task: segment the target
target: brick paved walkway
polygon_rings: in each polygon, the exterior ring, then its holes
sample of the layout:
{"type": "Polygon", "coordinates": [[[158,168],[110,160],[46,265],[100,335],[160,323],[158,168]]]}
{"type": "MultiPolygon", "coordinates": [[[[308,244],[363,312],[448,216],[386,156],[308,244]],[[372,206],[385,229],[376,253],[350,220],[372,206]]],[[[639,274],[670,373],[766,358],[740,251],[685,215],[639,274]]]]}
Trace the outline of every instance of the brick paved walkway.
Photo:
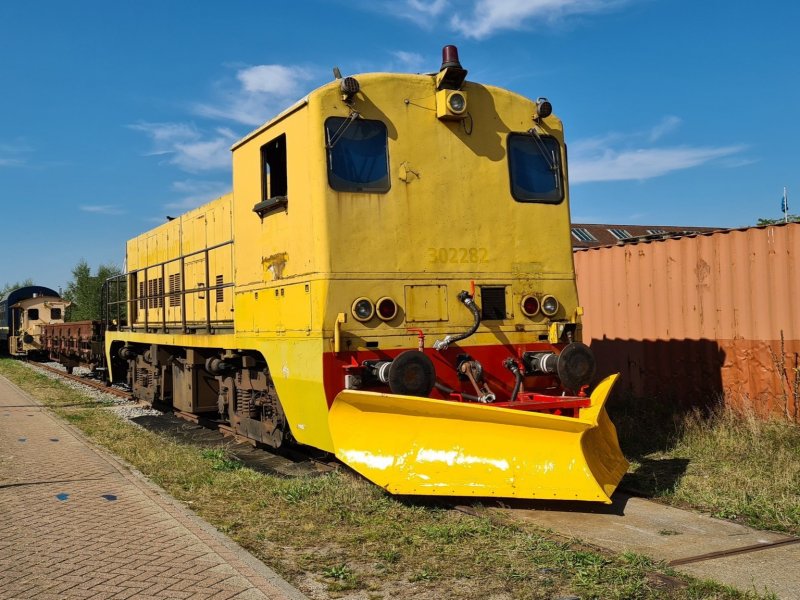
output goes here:
{"type": "Polygon", "coordinates": [[[143,599],[301,599],[305,597],[245,551],[140,476],[130,472],[120,462],[90,444],[70,426],[59,420],[4,378],[0,377],[0,599],[128,598],[143,599]]]}

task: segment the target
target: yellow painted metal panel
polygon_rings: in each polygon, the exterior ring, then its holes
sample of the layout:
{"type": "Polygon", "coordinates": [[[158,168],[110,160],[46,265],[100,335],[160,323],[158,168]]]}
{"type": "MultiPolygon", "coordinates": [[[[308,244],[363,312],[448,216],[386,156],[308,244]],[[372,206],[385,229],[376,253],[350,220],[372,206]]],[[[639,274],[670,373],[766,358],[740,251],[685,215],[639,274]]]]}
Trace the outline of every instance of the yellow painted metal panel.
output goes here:
{"type": "Polygon", "coordinates": [[[181,297],[180,290],[214,286],[220,277],[223,283],[233,283],[233,248],[231,244],[208,251],[208,261],[204,249],[231,241],[233,232],[232,215],[233,198],[230,194],[219,198],[155,228],[129,241],[127,247],[127,265],[130,272],[136,271],[134,285],[130,286],[131,298],[155,294],[160,297],[144,301],[137,301],[134,323],[159,325],[181,323],[185,309],[187,323],[204,323],[208,313],[212,321],[233,321],[233,288],[224,290],[220,294],[204,290],[181,297]],[[208,282],[206,271],[208,265],[208,282]]]}
{"type": "Polygon", "coordinates": [[[610,496],[629,467],[619,448],[614,427],[606,416],[604,405],[617,377],[611,375],[593,391],[590,408],[581,409],[579,418],[573,418],[466,403],[348,390],[339,392],[331,409],[330,425],[336,456],[361,474],[393,493],[401,494],[470,495],[611,502],[610,496]]]}
{"type": "Polygon", "coordinates": [[[331,452],[333,448],[328,423],[328,407],[322,383],[322,364],[323,342],[320,338],[294,337],[279,338],[261,335],[253,336],[238,335],[236,339],[237,347],[244,350],[255,350],[262,354],[270,366],[270,372],[277,392],[291,427],[293,435],[298,442],[331,452]]]}
{"type": "Polygon", "coordinates": [[[448,320],[447,285],[410,285],[405,287],[406,321],[413,322],[444,321],[448,320]]]}

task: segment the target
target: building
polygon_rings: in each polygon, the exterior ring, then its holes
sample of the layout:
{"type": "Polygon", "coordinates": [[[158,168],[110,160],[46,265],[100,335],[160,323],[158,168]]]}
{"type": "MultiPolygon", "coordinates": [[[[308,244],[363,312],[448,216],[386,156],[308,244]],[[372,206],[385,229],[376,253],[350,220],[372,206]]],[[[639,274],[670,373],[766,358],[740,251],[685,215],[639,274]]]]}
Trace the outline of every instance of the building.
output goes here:
{"type": "Polygon", "coordinates": [[[644,241],[678,237],[685,235],[710,232],[719,230],[721,228],[703,227],[693,227],[654,225],[585,224],[573,223],[571,227],[573,249],[579,249],[609,246],[636,241],[644,241]]]}

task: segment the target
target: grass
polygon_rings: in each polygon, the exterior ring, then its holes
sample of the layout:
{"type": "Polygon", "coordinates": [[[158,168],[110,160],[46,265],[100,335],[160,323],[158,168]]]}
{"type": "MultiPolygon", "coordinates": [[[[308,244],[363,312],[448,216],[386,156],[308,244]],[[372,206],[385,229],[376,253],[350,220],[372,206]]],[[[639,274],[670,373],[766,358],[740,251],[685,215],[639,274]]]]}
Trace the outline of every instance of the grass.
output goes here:
{"type": "Polygon", "coordinates": [[[483,597],[539,599],[576,595],[583,599],[733,599],[762,597],[681,576],[660,564],[635,554],[612,555],[556,538],[501,517],[474,516],[393,497],[364,480],[336,472],[313,478],[284,478],[258,473],[243,467],[221,448],[210,450],[172,441],[119,419],[103,407],[87,403],[80,393],[10,360],[0,360],[0,372],[74,425],[101,446],[118,455],[220,529],[304,591],[332,598],[468,598],[483,597]],[[672,577],[679,585],[665,584],[672,577]]]}
{"type": "Polygon", "coordinates": [[[779,420],[765,421],[721,407],[704,412],[696,411],[680,414],[669,405],[653,402],[629,401],[612,411],[624,452],[632,461],[632,469],[623,484],[647,493],[664,502],[706,511],[718,517],[736,520],[756,528],[787,532],[800,536],[800,426],[779,420]]]}

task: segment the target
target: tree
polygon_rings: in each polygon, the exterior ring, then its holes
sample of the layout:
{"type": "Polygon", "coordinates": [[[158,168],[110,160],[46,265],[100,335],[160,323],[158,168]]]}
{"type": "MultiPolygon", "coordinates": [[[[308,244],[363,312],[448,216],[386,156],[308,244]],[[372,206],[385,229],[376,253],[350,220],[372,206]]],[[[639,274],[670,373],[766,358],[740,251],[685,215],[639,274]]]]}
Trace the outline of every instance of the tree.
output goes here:
{"type": "MultiPolygon", "coordinates": [[[[759,218],[757,222],[757,226],[774,225],[778,224],[782,224],[785,222],[783,217],[777,219],[773,219],[759,218]]],[[[788,222],[800,222],[800,215],[788,214],[788,222]]]]}
{"type": "Polygon", "coordinates": [[[103,307],[102,290],[104,282],[109,278],[120,274],[120,270],[115,264],[99,265],[96,275],[92,275],[90,266],[84,258],[72,269],[72,279],[67,285],[63,297],[72,303],[66,311],[66,321],[99,320],[103,313],[103,307]]]}
{"type": "Polygon", "coordinates": [[[14,290],[22,287],[26,287],[35,285],[31,278],[27,278],[21,282],[11,283],[7,283],[0,288],[0,298],[4,298],[7,294],[14,290]]]}

